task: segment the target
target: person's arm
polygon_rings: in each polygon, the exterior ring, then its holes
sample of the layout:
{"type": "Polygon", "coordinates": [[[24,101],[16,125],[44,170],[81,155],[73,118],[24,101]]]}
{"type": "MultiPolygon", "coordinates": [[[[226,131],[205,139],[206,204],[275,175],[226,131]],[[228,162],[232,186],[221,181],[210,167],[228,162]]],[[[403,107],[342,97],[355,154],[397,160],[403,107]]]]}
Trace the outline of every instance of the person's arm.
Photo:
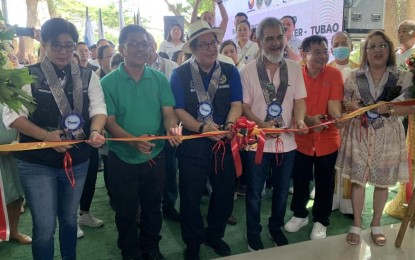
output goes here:
{"type": "Polygon", "coordinates": [[[191,20],[190,23],[193,23],[197,21],[198,7],[199,9],[200,0],[196,0],[194,6],[191,16],[191,20]]]}
{"type": "Polygon", "coordinates": [[[307,127],[305,123],[306,111],[306,104],[304,99],[295,99],[294,102],[294,117],[295,123],[294,127],[298,129],[305,129],[301,132],[303,133],[307,133],[308,132],[307,127]]]}
{"type": "MultiPolygon", "coordinates": [[[[177,134],[172,130],[178,126],[178,118],[172,106],[163,106],[162,108],[163,120],[165,129],[168,136],[173,136],[177,134]]],[[[168,140],[171,146],[177,146],[181,143],[181,139],[179,138],[173,138],[168,140]]]]}
{"type": "Polygon", "coordinates": [[[24,37],[19,37],[18,42],[18,52],[16,53],[16,57],[17,57],[20,64],[24,64],[25,63],[25,59],[26,49],[25,44],[24,37]]]}
{"type": "Polygon", "coordinates": [[[220,23],[219,28],[223,31],[224,35],[226,32],[227,26],[229,19],[226,9],[223,4],[222,0],[213,0],[217,3],[220,13],[222,19],[220,23]]]}

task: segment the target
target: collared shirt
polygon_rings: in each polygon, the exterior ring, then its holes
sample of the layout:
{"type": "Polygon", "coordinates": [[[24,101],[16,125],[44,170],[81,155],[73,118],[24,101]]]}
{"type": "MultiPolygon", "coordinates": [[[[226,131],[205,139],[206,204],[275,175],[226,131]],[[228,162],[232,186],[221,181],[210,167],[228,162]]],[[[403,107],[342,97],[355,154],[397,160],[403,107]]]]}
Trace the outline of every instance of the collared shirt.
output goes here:
{"type": "MultiPolygon", "coordinates": [[[[138,82],[133,79],[125,70],[123,62],[118,68],[107,75],[101,81],[104,92],[107,105],[108,116],[114,116],[117,123],[127,132],[134,136],[140,136],[145,134],[154,135],[164,135],[165,131],[163,121],[162,107],[174,106],[175,104],[169,83],[164,75],[160,72],[146,66],[142,76],[138,82]]],[[[108,142],[110,150],[116,153],[119,158],[128,163],[133,164],[139,164],[147,161],[156,156],[162,151],[164,144],[164,140],[157,140],[152,142],[156,145],[152,150],[151,154],[147,155],[137,151],[135,148],[124,142],[108,142]]]]}
{"type": "MultiPolygon", "coordinates": [[[[302,70],[307,92],[306,104],[308,116],[314,116],[319,114],[324,115],[328,115],[328,102],[331,100],[343,101],[343,82],[341,72],[336,68],[329,66],[325,66],[319,75],[314,78],[310,77],[307,72],[307,65],[302,70]]],[[[339,130],[332,124],[326,129],[320,132],[309,131],[309,133],[304,135],[296,135],[295,137],[297,144],[297,150],[302,153],[311,156],[321,156],[333,153],[340,147],[340,137],[339,130]]]]}
{"type": "MultiPolygon", "coordinates": [[[[95,73],[91,73],[91,77],[88,88],[88,96],[90,101],[89,104],[89,114],[90,118],[96,115],[100,114],[107,115],[105,100],[104,102],[104,95],[98,77],[95,73]]],[[[3,110],[3,121],[6,127],[10,130],[10,126],[17,118],[22,117],[28,118],[29,112],[25,107],[22,107],[18,114],[14,111],[7,108],[3,110]]],[[[31,87],[30,83],[26,85],[21,89],[26,92],[31,96],[32,94],[31,87]]]]}
{"type": "Polygon", "coordinates": [[[243,64],[247,64],[252,61],[255,60],[259,49],[258,44],[249,40],[248,40],[244,47],[242,48],[237,44],[236,43],[237,47],[238,62],[243,64]]]}
{"type": "MultiPolygon", "coordinates": [[[[251,62],[242,68],[241,73],[241,77],[243,89],[243,102],[247,104],[251,107],[251,111],[260,119],[264,120],[267,114],[267,106],[259,80],[257,71],[256,62],[251,62]]],[[[282,116],[286,127],[290,127],[293,123],[293,117],[294,101],[297,99],[304,99],[307,95],[302,74],[300,65],[296,61],[286,60],[288,71],[288,87],[282,106],[282,116]]],[[[283,142],[283,151],[288,152],[294,150],[297,146],[294,138],[294,134],[290,133],[283,133],[280,137],[283,142]]],[[[277,139],[267,139],[265,145],[264,152],[276,153],[275,140],[277,139]]],[[[274,75],[272,82],[277,87],[276,92],[280,84],[280,68],[278,68],[274,75]]],[[[270,77],[270,73],[267,69],[268,77],[270,77]]]]}

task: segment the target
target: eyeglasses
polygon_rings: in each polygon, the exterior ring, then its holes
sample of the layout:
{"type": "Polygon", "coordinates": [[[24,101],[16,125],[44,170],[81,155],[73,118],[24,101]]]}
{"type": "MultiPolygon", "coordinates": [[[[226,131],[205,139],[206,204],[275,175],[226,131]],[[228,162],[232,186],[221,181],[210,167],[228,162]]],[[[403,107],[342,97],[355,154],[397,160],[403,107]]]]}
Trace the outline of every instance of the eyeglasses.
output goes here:
{"type": "Polygon", "coordinates": [[[368,51],[383,50],[382,51],[388,48],[389,46],[389,44],[383,43],[385,44],[381,44],[378,46],[375,45],[369,46],[366,48],[368,51]]]}
{"type": "Polygon", "coordinates": [[[75,43],[64,45],[63,45],[56,43],[50,43],[46,44],[49,45],[53,51],[57,52],[61,52],[63,48],[66,52],[69,53],[74,51],[76,47],[75,43]]]}
{"type": "Polygon", "coordinates": [[[208,50],[210,46],[213,50],[214,49],[218,47],[218,41],[213,41],[209,43],[205,43],[196,45],[198,47],[203,50],[208,50]]]}
{"type": "Polygon", "coordinates": [[[136,49],[140,48],[144,49],[148,49],[150,45],[148,42],[138,42],[132,41],[134,42],[131,42],[123,45],[125,46],[132,49],[136,49]]]}
{"type": "Polygon", "coordinates": [[[324,55],[324,56],[328,56],[329,55],[329,51],[325,50],[327,51],[323,51],[307,52],[304,53],[315,56],[319,56],[320,57],[324,55]]]}

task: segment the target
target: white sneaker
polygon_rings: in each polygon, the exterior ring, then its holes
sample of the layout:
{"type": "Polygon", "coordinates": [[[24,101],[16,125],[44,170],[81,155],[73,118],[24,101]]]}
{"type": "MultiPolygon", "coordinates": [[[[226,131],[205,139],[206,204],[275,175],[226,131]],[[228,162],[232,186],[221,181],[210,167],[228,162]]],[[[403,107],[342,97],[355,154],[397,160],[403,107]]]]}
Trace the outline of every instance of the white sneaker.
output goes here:
{"type": "Polygon", "coordinates": [[[326,227],[320,223],[319,222],[315,222],[313,226],[312,233],[311,231],[310,238],[312,240],[324,238],[326,237],[326,231],[327,227],[326,227]]]}
{"type": "Polygon", "coordinates": [[[97,228],[103,226],[103,224],[104,224],[102,220],[98,219],[95,217],[90,213],[85,213],[81,215],[80,215],[78,219],[79,226],[80,225],[84,225],[92,227],[96,227],[97,228]]]}
{"type": "Polygon", "coordinates": [[[289,189],[289,194],[293,194],[294,193],[294,189],[295,188],[291,187],[289,189]]]}
{"type": "Polygon", "coordinates": [[[284,226],[284,229],[288,232],[296,232],[309,223],[308,217],[304,218],[298,218],[293,216],[284,226]]]}
{"type": "Polygon", "coordinates": [[[77,226],[77,237],[78,239],[84,237],[84,233],[82,229],[81,231],[80,225],[79,227],[79,223],[77,226]]]}

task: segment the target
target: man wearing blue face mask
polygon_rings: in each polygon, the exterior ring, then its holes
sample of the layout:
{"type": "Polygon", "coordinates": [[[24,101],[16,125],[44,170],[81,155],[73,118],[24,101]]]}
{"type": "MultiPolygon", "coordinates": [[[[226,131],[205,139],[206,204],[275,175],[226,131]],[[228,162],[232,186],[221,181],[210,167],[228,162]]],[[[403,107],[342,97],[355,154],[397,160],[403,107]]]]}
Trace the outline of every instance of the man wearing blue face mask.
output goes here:
{"type": "Polygon", "coordinates": [[[345,32],[339,32],[334,34],[331,40],[331,51],[335,59],[327,65],[338,68],[342,73],[343,81],[344,83],[350,73],[352,69],[358,68],[358,64],[354,62],[349,59],[351,51],[353,50],[353,47],[351,37],[345,32]]]}

